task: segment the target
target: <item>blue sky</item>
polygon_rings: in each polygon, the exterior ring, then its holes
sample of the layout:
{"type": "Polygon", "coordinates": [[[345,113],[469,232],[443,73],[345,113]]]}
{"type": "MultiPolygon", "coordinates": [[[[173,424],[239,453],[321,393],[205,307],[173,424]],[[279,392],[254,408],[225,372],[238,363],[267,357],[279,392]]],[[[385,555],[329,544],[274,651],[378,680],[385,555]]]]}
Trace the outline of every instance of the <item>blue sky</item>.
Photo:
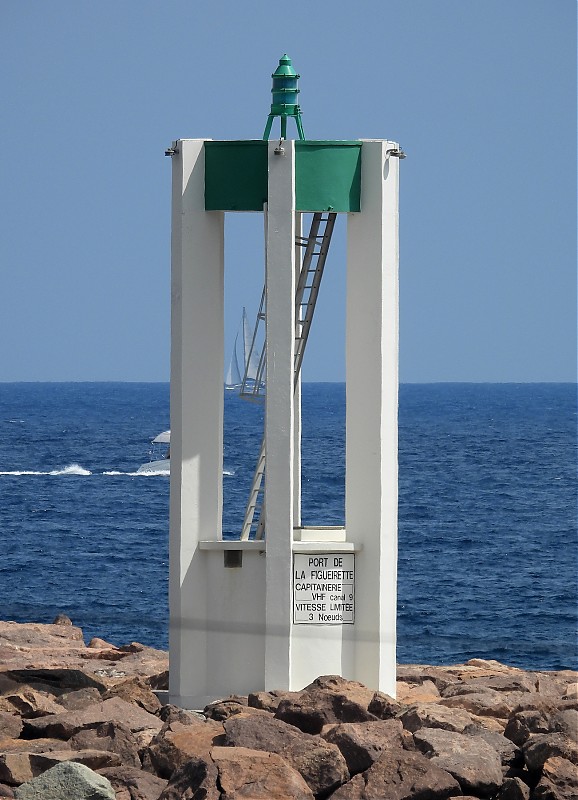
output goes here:
{"type": "MultiPolygon", "coordinates": [[[[306,136],[311,139],[388,138],[400,142],[408,156],[401,164],[400,229],[400,380],[408,382],[451,381],[574,381],[576,377],[576,6],[574,0],[374,0],[290,3],[162,1],[5,0],[0,7],[0,64],[3,77],[0,192],[0,264],[3,306],[0,318],[0,380],[168,380],[170,343],[170,163],[163,150],[176,138],[261,138],[270,103],[270,76],[285,51],[301,75],[301,102],[306,136]]],[[[344,220],[340,220],[303,369],[305,380],[344,380],[344,220]]],[[[259,215],[229,215],[227,220],[226,343],[231,347],[243,304],[255,314],[262,280],[262,221],[259,215]]]]}

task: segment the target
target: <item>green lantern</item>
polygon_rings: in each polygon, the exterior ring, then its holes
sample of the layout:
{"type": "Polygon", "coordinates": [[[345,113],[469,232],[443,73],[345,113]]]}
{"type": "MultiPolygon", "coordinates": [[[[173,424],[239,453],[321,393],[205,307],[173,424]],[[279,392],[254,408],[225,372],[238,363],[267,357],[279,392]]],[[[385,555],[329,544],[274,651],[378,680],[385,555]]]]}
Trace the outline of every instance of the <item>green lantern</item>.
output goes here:
{"type": "Polygon", "coordinates": [[[297,102],[299,90],[298,85],[299,74],[295,72],[290,58],[285,53],[280,60],[277,68],[272,75],[272,102],[263,137],[265,141],[269,138],[274,118],[278,116],[281,121],[281,139],[285,139],[287,131],[287,117],[295,118],[300,141],[305,139],[302,124],[300,107],[297,102]]]}

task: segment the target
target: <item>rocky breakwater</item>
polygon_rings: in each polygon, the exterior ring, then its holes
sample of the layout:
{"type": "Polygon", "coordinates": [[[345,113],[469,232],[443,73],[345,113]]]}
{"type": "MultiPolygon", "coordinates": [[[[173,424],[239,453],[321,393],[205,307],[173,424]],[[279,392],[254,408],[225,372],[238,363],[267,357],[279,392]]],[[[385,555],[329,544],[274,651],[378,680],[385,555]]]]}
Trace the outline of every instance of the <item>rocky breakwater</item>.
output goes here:
{"type": "Polygon", "coordinates": [[[161,704],[155,691],[167,688],[168,654],[135,643],[119,648],[97,639],[85,646],[82,631],[63,616],[52,625],[0,623],[0,796],[31,800],[73,800],[115,798],[119,800],[314,800],[441,800],[452,797],[506,800],[578,800],[578,674],[574,672],[527,672],[495,662],[474,659],[465,664],[441,667],[408,665],[398,667],[397,700],[338,676],[322,676],[300,692],[258,692],[247,697],[233,696],[207,706],[201,714],[161,704]]]}

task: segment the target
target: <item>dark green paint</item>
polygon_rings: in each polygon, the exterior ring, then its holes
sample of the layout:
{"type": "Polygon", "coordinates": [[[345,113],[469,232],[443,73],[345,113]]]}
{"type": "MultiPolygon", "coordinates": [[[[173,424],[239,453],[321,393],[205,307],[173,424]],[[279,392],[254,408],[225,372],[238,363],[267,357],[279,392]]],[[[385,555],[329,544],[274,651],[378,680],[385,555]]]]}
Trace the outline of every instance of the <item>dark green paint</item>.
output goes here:
{"type": "MultiPolygon", "coordinates": [[[[296,211],[322,211],[351,212],[360,211],[361,179],[361,141],[295,141],[296,211]]],[[[267,199],[267,162],[268,142],[259,140],[242,141],[205,141],[205,210],[238,211],[261,211],[267,199]]]]}

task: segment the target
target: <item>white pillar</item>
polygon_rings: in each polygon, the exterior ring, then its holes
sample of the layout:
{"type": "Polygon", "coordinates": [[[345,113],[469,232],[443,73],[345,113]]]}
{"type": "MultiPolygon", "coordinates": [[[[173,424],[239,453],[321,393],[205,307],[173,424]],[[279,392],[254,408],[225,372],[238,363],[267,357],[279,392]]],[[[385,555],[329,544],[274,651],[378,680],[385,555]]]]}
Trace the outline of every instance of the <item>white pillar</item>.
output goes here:
{"type": "Polygon", "coordinates": [[[204,140],[180,140],[172,160],[173,176],[172,214],[171,424],[170,553],[170,702],[186,705],[182,698],[204,694],[207,681],[207,590],[203,556],[198,547],[199,539],[217,539],[221,537],[222,495],[223,399],[224,216],[223,212],[206,212],[204,206],[204,140]]]}
{"type": "Polygon", "coordinates": [[[266,238],[267,242],[266,282],[267,300],[267,385],[265,431],[266,453],[265,529],[267,545],[266,598],[265,689],[289,689],[290,675],[291,592],[294,483],[294,433],[293,364],[295,317],[294,305],[295,289],[295,237],[294,142],[288,140],[283,143],[284,154],[275,155],[276,143],[270,141],[268,149],[269,178],[266,238]]]}
{"type": "Polygon", "coordinates": [[[396,146],[392,142],[363,141],[361,213],[348,216],[346,359],[346,537],[363,548],[356,556],[356,590],[354,678],[370,686],[395,696],[396,647],[397,514],[397,428],[398,370],[398,159],[387,157],[387,150],[396,146]]]}

